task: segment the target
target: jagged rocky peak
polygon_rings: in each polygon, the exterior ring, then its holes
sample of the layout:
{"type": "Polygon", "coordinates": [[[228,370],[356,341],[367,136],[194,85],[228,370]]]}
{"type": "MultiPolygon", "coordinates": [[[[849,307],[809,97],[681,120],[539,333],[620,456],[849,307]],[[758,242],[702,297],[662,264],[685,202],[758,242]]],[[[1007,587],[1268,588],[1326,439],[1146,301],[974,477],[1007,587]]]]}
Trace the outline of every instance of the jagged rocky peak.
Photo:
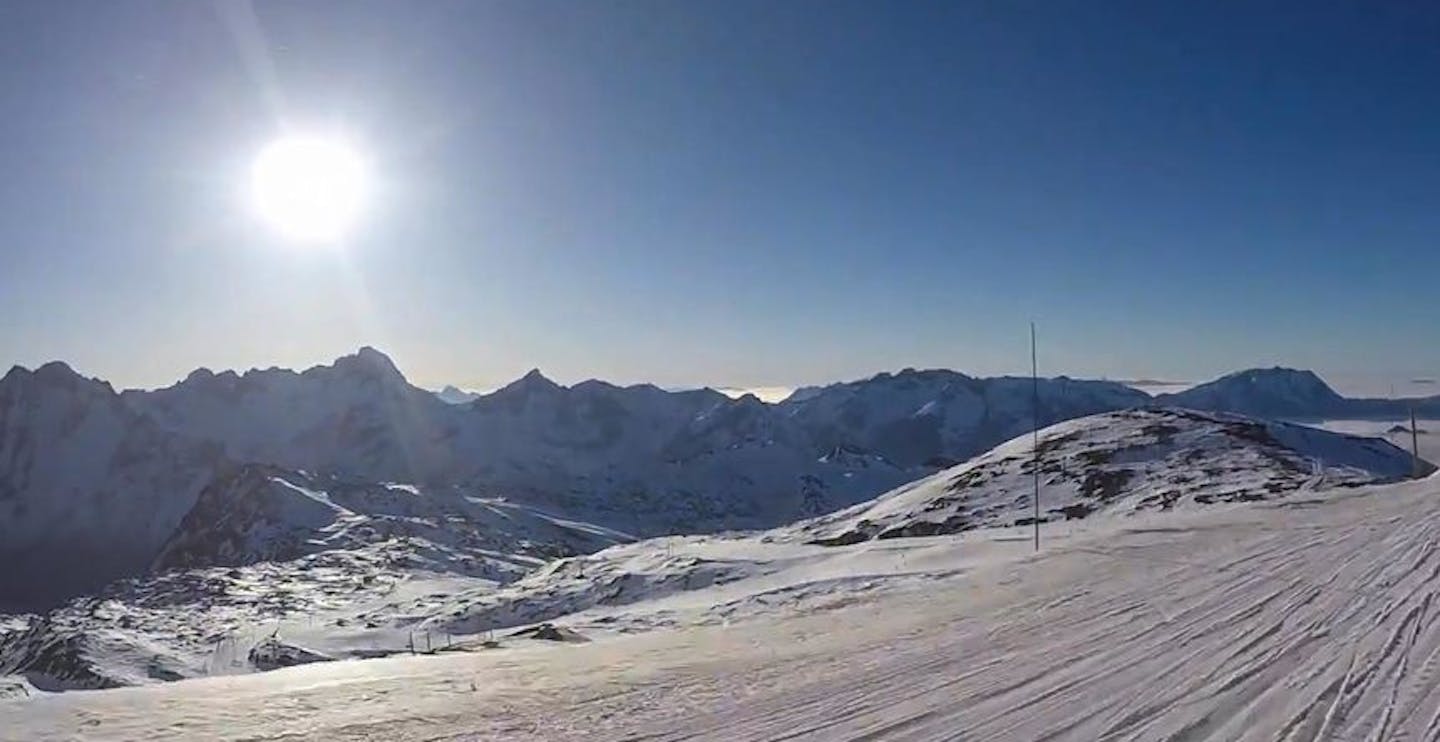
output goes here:
{"type": "Polygon", "coordinates": [[[12,384],[27,383],[40,383],[52,385],[59,384],[75,384],[88,381],[98,384],[103,383],[96,380],[87,380],[62,361],[51,361],[32,370],[20,365],[13,366],[10,370],[0,381],[12,384]]]}
{"type": "Polygon", "coordinates": [[[99,379],[85,377],[72,369],[68,364],[60,361],[50,361],[32,371],[16,364],[0,381],[0,393],[5,396],[42,394],[58,399],[62,396],[73,402],[102,402],[108,404],[118,404],[118,397],[109,383],[99,379]]]}
{"type": "Polygon", "coordinates": [[[188,373],[183,381],[186,383],[206,383],[215,378],[215,373],[208,368],[201,366],[188,373]]]}
{"type": "Polygon", "coordinates": [[[217,373],[206,367],[199,367],[188,374],[182,383],[203,385],[208,384],[232,384],[240,379],[240,375],[233,370],[224,370],[217,373]]]}
{"type": "Polygon", "coordinates": [[[217,447],[163,433],[151,419],[131,409],[107,383],[82,377],[62,363],[51,363],[33,371],[11,371],[0,384],[0,564],[0,612],[8,606],[43,606],[137,570],[189,506],[220,455],[217,447]]]}
{"type": "Polygon", "coordinates": [[[734,399],[735,406],[745,409],[755,410],[768,406],[758,396],[751,392],[747,392],[734,399]]]}
{"type": "MultiPolygon", "coordinates": [[[[223,393],[235,391],[241,386],[242,377],[233,370],[225,370],[219,373],[214,372],[208,368],[202,367],[196,369],[187,375],[183,380],[172,387],[182,387],[201,390],[216,393],[223,393]]],[[[136,393],[132,390],[127,390],[125,394],[133,397],[136,393]]]]}
{"type": "Polygon", "coordinates": [[[497,391],[494,395],[501,396],[529,396],[539,394],[547,394],[560,391],[565,388],[548,378],[537,368],[533,368],[520,378],[497,391]]]}
{"type": "MultiPolygon", "coordinates": [[[[327,368],[336,373],[391,382],[408,383],[401,372],[387,355],[371,346],[363,346],[355,353],[338,358],[327,368]]],[[[310,373],[316,370],[326,368],[322,366],[306,372],[310,373]]]]}
{"type": "Polygon", "coordinates": [[[59,360],[46,363],[37,368],[33,373],[36,378],[46,381],[68,381],[80,379],[80,375],[64,362],[59,360]]]}

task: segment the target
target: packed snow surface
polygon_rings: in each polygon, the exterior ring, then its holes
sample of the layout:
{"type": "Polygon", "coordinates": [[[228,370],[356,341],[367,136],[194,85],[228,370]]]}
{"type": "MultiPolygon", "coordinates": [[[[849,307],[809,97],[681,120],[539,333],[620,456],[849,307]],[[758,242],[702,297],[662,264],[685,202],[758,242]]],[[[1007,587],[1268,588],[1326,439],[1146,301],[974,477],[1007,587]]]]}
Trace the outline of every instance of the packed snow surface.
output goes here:
{"type": "MultiPolygon", "coordinates": [[[[865,542],[843,547],[681,540],[670,547],[674,556],[786,553],[795,566],[770,576],[767,590],[739,591],[737,582],[689,592],[685,603],[697,611],[675,628],[625,635],[573,624],[594,641],[564,644],[505,637],[494,650],[305,665],[268,673],[94,692],[25,695],[0,702],[2,739],[696,739],[814,739],[1117,740],[1434,739],[1440,722],[1440,477],[1420,481],[1334,490],[1305,497],[1049,524],[1039,554],[1015,530],[996,529],[953,536],[865,542]],[[755,609],[725,612],[739,602],[755,609]]],[[[655,610],[639,602],[626,609],[637,614],[655,610]]]]}

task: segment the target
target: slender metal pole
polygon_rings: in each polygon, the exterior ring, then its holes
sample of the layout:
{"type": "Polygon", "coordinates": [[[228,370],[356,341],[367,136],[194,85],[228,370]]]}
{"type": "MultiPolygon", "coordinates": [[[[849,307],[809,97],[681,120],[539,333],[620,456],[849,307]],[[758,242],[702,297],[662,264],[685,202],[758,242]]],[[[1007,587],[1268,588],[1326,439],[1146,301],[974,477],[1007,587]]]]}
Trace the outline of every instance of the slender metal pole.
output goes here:
{"type": "Polygon", "coordinates": [[[1412,403],[1409,410],[1410,414],[1412,441],[1412,453],[1413,461],[1412,465],[1413,477],[1417,479],[1421,477],[1422,472],[1420,460],[1418,453],[1418,435],[1414,405],[1412,403]]]}
{"type": "Polygon", "coordinates": [[[1038,378],[1038,359],[1036,349],[1036,335],[1035,324],[1032,320],[1030,327],[1032,354],[1032,403],[1033,425],[1032,438],[1033,442],[1034,506],[1034,549],[1038,551],[1040,544],[1040,465],[1039,430],[1040,424],[1038,378]]]}

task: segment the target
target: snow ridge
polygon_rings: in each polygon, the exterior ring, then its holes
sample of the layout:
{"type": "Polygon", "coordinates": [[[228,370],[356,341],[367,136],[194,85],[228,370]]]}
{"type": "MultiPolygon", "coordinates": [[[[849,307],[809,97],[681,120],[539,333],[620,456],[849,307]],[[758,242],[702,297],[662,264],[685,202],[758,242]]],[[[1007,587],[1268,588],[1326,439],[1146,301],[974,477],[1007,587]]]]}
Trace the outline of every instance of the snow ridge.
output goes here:
{"type": "MultiPolygon", "coordinates": [[[[1409,454],[1380,439],[1347,436],[1304,426],[1174,408],[1153,408],[1106,413],[1057,424],[1039,432],[1041,521],[1080,519],[1096,513],[1117,514],[1269,499],[1298,491],[1394,481],[1411,475],[1413,463],[1409,454]]],[[[900,488],[877,499],[782,530],[787,536],[825,544],[846,544],[865,540],[943,534],[986,527],[1031,525],[1034,521],[1034,445],[1026,434],[975,459],[900,488]]]]}

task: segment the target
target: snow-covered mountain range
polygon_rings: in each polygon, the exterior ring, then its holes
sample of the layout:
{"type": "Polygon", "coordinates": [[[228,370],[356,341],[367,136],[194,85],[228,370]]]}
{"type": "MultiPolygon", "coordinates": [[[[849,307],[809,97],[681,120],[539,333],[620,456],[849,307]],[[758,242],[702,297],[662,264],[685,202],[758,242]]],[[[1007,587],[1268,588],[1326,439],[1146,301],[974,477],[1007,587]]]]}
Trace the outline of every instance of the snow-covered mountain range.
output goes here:
{"type": "Polygon", "coordinates": [[[858,501],[914,475],[873,454],[831,457],[794,421],[751,396],[734,399],[710,390],[667,392],[650,385],[619,387],[595,380],[564,388],[534,371],[505,387],[463,405],[448,404],[409,384],[385,355],[367,347],[355,355],[299,373],[273,369],[242,374],[198,372],[172,387],[150,392],[126,391],[124,401],[180,435],[221,444],[229,457],[307,471],[332,472],[367,480],[405,482],[434,487],[461,486],[476,494],[503,495],[639,534],[766,526],[858,501]]]}
{"type": "MultiPolygon", "coordinates": [[[[421,635],[430,644],[560,620],[588,631],[642,630],[681,621],[717,622],[775,601],[829,589],[819,578],[867,584],[823,552],[868,541],[919,537],[1029,524],[1033,512],[1031,438],[1026,434],[974,459],[845,510],[760,532],[658,538],[628,544],[624,535],[555,518],[517,505],[397,485],[366,485],[249,466],[201,494],[199,503],[157,560],[157,574],[116,582],[97,596],[80,597],[0,637],[0,675],[20,675],[40,689],[109,687],[208,674],[256,671],[285,664],[402,652],[421,635]],[[722,587],[734,598],[687,605],[682,594],[722,587]]],[[[1056,424],[1040,432],[1042,522],[1124,517],[1142,513],[1289,497],[1400,479],[1412,473],[1409,456],[1385,441],[1224,414],[1157,407],[1104,413],[1056,424]]]]}
{"type": "Polygon", "coordinates": [[[384,354],[369,349],[302,372],[279,369],[215,373],[200,369],[169,389],[119,393],[56,362],[32,371],[17,367],[0,380],[0,552],[9,568],[0,572],[0,610],[32,609],[93,590],[116,578],[142,575],[152,568],[213,565],[298,556],[315,529],[345,522],[347,502],[320,502],[297,493],[344,481],[351,490],[375,490],[390,482],[424,490],[428,508],[443,497],[463,511],[475,499],[500,499],[633,534],[766,527],[856,502],[916,475],[870,452],[821,448],[792,419],[750,396],[734,399],[710,390],[670,393],[648,385],[621,388],[598,381],[562,388],[535,372],[468,405],[450,405],[409,384],[384,354]],[[190,525],[228,523],[228,533],[211,529],[186,537],[190,525]]]}
{"type": "Polygon", "coordinates": [[[0,379],[0,565],[0,613],[7,608],[42,605],[60,598],[96,589],[113,579],[140,573],[194,504],[200,492],[226,464],[219,445],[173,434],[124,403],[107,383],[83,378],[58,361],[31,371],[16,367],[0,379]]]}
{"type": "MultiPolygon", "coordinates": [[[[330,476],[361,483],[403,483],[438,493],[456,487],[469,496],[501,497],[637,536],[770,527],[851,505],[970,457],[1031,428],[1031,380],[1011,377],[980,379],[945,370],[907,371],[800,391],[778,405],[747,395],[735,399],[709,389],[671,392],[649,385],[622,387],[596,381],[561,387],[535,370],[508,386],[465,403],[448,403],[410,384],[385,354],[364,347],[358,353],[300,372],[276,368],[244,372],[198,370],[169,388],[116,394],[105,382],[83,378],[62,364],[13,369],[0,383],[0,554],[16,567],[0,578],[0,606],[35,605],[94,589],[110,579],[144,573],[206,487],[222,491],[246,464],[276,467],[284,481],[330,476]]],[[[1156,404],[1298,418],[1383,414],[1408,407],[1407,401],[1345,399],[1310,372],[1273,369],[1242,372],[1172,395],[1152,396],[1119,383],[1042,378],[1038,387],[1042,425],[1099,412],[1156,404]]],[[[1440,403],[1433,398],[1416,402],[1423,416],[1440,403]]]]}
{"type": "MultiPolygon", "coordinates": [[[[737,578],[738,574],[691,559],[662,559],[638,545],[646,574],[582,555],[651,535],[773,528],[768,541],[822,544],[1016,524],[1030,517],[1024,438],[963,465],[971,457],[1030,429],[1032,380],[910,370],[798,392],[777,405],[706,389],[681,391],[589,381],[566,388],[535,371],[501,389],[457,405],[411,385],[383,353],[368,348],[308,371],[194,372],[171,388],[120,393],[59,363],[13,369],[0,380],[0,564],[0,611],[56,609],[0,625],[0,675],[16,670],[55,687],[92,687],[272,666],[288,651],[274,638],[254,657],[265,627],[300,636],[324,613],[314,651],[352,653],[369,638],[393,649],[396,633],[414,621],[444,632],[536,619],[737,578]],[[921,481],[870,503],[870,498],[913,480],[921,481]]],[[[1384,413],[1402,402],[1344,399],[1309,372],[1275,369],[1237,373],[1174,395],[1153,397],[1117,382],[1039,379],[1041,423],[1060,422],[1045,431],[1044,519],[1259,498],[1302,489],[1393,478],[1409,471],[1410,460],[1388,444],[1273,423],[1154,406],[1162,402],[1191,408],[1256,410],[1291,418],[1384,413]]]]}
{"type": "MultiPolygon", "coordinates": [[[[1029,378],[1007,377],[980,379],[951,371],[906,369],[896,374],[883,373],[865,380],[806,389],[779,405],[781,410],[801,424],[824,446],[845,446],[875,451],[902,466],[945,466],[960,462],[1034,427],[1033,399],[1037,388],[1029,378]]],[[[1040,425],[1095,413],[1146,405],[1152,400],[1146,393],[1115,382],[1085,381],[1062,377],[1040,380],[1038,387],[1040,425]]]]}

